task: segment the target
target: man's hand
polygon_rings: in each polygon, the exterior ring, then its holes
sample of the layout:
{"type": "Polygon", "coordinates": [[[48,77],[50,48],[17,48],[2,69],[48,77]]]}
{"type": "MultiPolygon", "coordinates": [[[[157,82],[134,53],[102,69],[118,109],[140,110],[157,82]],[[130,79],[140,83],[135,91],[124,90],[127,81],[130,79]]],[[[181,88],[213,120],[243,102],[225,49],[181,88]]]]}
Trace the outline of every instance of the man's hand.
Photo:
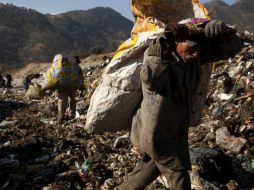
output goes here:
{"type": "Polygon", "coordinates": [[[160,35],[150,43],[148,50],[148,52],[147,52],[149,56],[154,56],[159,57],[163,60],[172,55],[172,50],[175,45],[175,41],[174,41],[171,39],[167,39],[165,33],[160,35]]]}
{"type": "Polygon", "coordinates": [[[208,22],[205,27],[205,34],[207,38],[212,39],[220,39],[224,37],[222,36],[224,36],[226,32],[228,27],[227,27],[225,23],[220,20],[213,20],[209,22],[208,22]]]}
{"type": "Polygon", "coordinates": [[[160,36],[158,37],[151,42],[148,49],[148,55],[151,56],[156,56],[161,57],[162,55],[162,53],[165,49],[165,40],[166,40],[164,36],[160,36]]]}

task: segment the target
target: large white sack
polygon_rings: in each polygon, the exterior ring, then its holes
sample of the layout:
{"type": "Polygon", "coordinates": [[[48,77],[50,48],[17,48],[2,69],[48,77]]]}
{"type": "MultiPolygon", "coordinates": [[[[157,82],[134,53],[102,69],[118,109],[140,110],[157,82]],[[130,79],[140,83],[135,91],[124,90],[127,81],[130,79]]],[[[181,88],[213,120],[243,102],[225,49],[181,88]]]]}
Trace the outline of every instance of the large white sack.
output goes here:
{"type": "Polygon", "coordinates": [[[142,96],[140,76],[140,68],[143,62],[144,52],[153,38],[154,40],[162,31],[156,32],[149,32],[143,33],[139,35],[139,39],[135,46],[127,51],[122,56],[110,63],[107,67],[105,72],[99,85],[95,91],[91,99],[89,108],[88,110],[86,123],[85,128],[90,132],[96,133],[100,132],[111,131],[117,131],[131,128],[132,117],[140,104],[142,100],[142,96]]]}

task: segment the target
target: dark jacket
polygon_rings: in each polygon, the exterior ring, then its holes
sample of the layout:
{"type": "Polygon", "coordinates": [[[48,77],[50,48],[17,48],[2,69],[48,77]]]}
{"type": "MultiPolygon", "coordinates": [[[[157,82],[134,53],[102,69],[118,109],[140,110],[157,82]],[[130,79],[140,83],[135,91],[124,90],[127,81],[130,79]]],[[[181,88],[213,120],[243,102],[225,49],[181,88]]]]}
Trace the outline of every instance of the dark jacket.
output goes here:
{"type": "Polygon", "coordinates": [[[28,90],[29,86],[34,83],[32,83],[32,80],[40,77],[40,74],[30,74],[28,75],[24,78],[23,83],[25,90],[28,90]]]}
{"type": "Polygon", "coordinates": [[[208,85],[210,78],[211,68],[211,64],[204,64],[209,62],[228,58],[235,55],[241,48],[240,40],[235,36],[226,42],[217,43],[200,41],[201,49],[198,61],[187,63],[182,60],[171,46],[163,44],[164,36],[160,36],[151,43],[144,56],[144,62],[140,72],[142,82],[143,100],[140,108],[137,112],[133,119],[131,135],[131,140],[134,146],[138,147],[142,151],[146,153],[156,161],[175,170],[186,169],[190,169],[189,153],[188,148],[188,129],[190,125],[194,126],[198,124],[200,120],[206,97],[208,85]]]}

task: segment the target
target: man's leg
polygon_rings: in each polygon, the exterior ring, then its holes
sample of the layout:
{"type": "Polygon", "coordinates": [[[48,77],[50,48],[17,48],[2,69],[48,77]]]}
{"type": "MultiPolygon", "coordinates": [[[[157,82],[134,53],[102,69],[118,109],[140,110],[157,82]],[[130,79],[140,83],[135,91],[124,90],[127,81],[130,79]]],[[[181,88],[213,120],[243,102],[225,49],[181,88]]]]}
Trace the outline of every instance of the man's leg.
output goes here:
{"type": "Polygon", "coordinates": [[[164,166],[156,162],[156,164],[159,169],[161,173],[167,180],[168,185],[170,189],[171,190],[191,190],[191,186],[190,177],[187,169],[181,170],[172,170],[170,169],[166,166],[164,166]]]}
{"type": "Polygon", "coordinates": [[[76,91],[74,91],[69,94],[70,102],[70,109],[71,113],[70,117],[71,119],[75,118],[76,112],[76,101],[75,97],[76,95],[76,91]]]}
{"type": "Polygon", "coordinates": [[[152,160],[148,161],[150,162],[145,162],[143,161],[137,165],[134,169],[127,177],[127,181],[126,181],[121,185],[117,187],[116,186],[116,190],[142,190],[148,185],[156,179],[160,174],[160,172],[157,167],[154,161],[152,160]]]}
{"type": "Polygon", "coordinates": [[[11,81],[8,81],[7,84],[7,88],[12,88],[11,81]]]}
{"type": "Polygon", "coordinates": [[[63,92],[58,92],[58,116],[57,121],[58,123],[62,123],[62,122],[64,115],[64,114],[66,110],[68,101],[68,97],[67,93],[63,92]]]}

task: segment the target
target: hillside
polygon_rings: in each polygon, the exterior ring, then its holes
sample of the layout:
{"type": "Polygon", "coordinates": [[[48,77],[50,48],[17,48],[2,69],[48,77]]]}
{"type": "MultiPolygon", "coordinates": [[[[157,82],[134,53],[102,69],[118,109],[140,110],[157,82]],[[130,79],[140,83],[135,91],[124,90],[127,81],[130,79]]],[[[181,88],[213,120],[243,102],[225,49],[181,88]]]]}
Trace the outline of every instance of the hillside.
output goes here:
{"type": "Polygon", "coordinates": [[[209,9],[207,10],[212,10],[215,6],[216,8],[215,12],[212,15],[213,18],[221,19],[225,21],[225,22],[229,24],[236,25],[238,29],[238,30],[243,31],[247,30],[251,32],[254,32],[254,25],[253,21],[254,17],[254,1],[252,0],[238,0],[235,4],[231,5],[227,5],[226,3],[221,0],[213,0],[209,2],[204,5],[209,9]]]}
{"type": "Polygon", "coordinates": [[[59,52],[66,52],[79,55],[84,57],[92,53],[110,52],[116,49],[119,44],[129,36],[133,23],[112,9],[110,8],[96,8],[85,11],[73,11],[56,15],[45,15],[31,9],[17,7],[13,5],[0,3],[0,47],[1,65],[11,65],[22,64],[32,62],[42,62],[51,60],[54,55],[59,52]]]}

